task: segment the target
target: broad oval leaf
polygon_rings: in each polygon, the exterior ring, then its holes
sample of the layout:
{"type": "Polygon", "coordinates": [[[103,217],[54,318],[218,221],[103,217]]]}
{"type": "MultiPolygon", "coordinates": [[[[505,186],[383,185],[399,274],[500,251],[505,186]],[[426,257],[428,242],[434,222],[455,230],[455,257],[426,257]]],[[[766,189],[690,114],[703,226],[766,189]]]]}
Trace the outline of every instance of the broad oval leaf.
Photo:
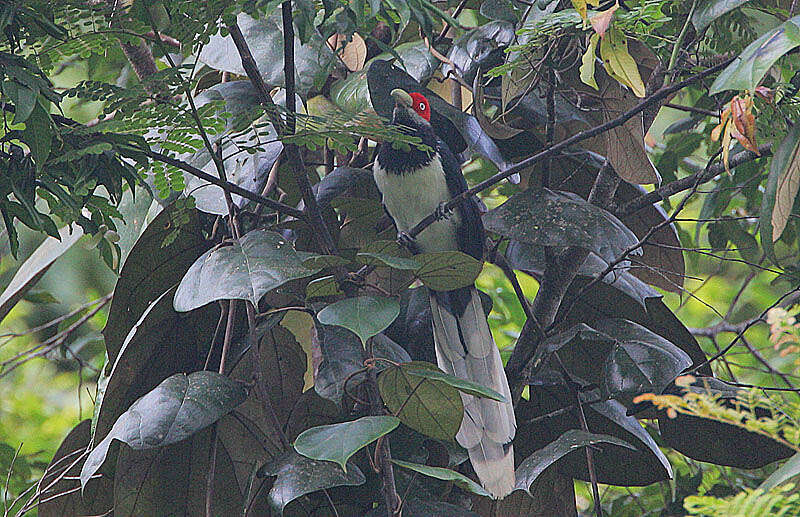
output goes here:
{"type": "Polygon", "coordinates": [[[609,435],[596,434],[576,429],[572,429],[565,432],[554,441],[525,459],[516,470],[516,489],[528,491],[539,475],[547,468],[569,453],[581,448],[602,443],[608,443],[633,449],[634,447],[624,441],[609,435]]]}
{"type": "Polygon", "coordinates": [[[378,377],[378,385],[381,397],[389,410],[396,414],[404,424],[427,436],[437,439],[452,441],[460,428],[464,410],[462,400],[457,389],[440,380],[434,380],[412,375],[406,370],[418,370],[422,368],[436,370],[435,366],[429,363],[416,361],[386,368],[378,377]]]}
{"type": "Polygon", "coordinates": [[[759,222],[762,246],[774,260],[774,250],[772,244],[780,238],[789,220],[800,185],[800,124],[795,124],[778,147],[772,159],[761,207],[761,212],[759,222]]]}
{"type": "Polygon", "coordinates": [[[451,481],[457,486],[467,491],[480,496],[491,497],[491,495],[479,484],[460,473],[450,469],[425,465],[396,459],[392,459],[393,463],[399,466],[419,473],[424,475],[445,481],[451,481]]]}
{"type": "Polygon", "coordinates": [[[462,392],[478,397],[487,398],[501,402],[508,402],[503,395],[491,389],[470,381],[443,372],[437,369],[409,367],[404,370],[412,376],[441,381],[453,387],[462,392]]]}
{"type": "Polygon", "coordinates": [[[609,212],[591,204],[574,194],[566,192],[554,191],[544,188],[531,188],[513,196],[508,201],[484,215],[483,222],[487,229],[506,237],[541,246],[576,246],[592,251],[607,263],[614,261],[628,248],[636,244],[638,240],[631,230],[609,212]]]}
{"type": "Polygon", "coordinates": [[[729,12],[747,2],[749,0],[703,0],[691,16],[692,23],[698,32],[703,31],[712,22],[721,16],[729,12]]]}
{"type": "MultiPolygon", "coordinates": [[[[253,55],[255,62],[262,65],[259,70],[267,85],[282,86],[284,82],[283,57],[283,36],[280,12],[276,12],[266,18],[257,20],[241,12],[237,17],[237,23],[253,55]]],[[[321,86],[330,73],[337,67],[339,60],[321,36],[315,32],[307,44],[302,44],[298,38],[294,41],[296,82],[299,92],[306,92],[312,88],[321,86]]],[[[245,72],[238,52],[230,36],[223,37],[218,34],[211,37],[209,42],[203,46],[198,59],[213,68],[244,76],[245,72]]]]}
{"type": "Polygon", "coordinates": [[[595,323],[595,329],[614,338],[615,342],[605,363],[605,391],[612,396],[639,394],[649,392],[659,393],[683,371],[693,363],[688,354],[666,339],[631,321],[620,319],[612,319],[595,323]]]}
{"type": "Polygon", "coordinates": [[[314,427],[303,432],[296,439],[294,445],[295,450],[300,454],[311,459],[329,461],[339,464],[343,470],[347,473],[347,462],[351,456],[364,447],[394,430],[401,423],[398,418],[391,416],[365,416],[353,421],[314,427]]]}
{"type": "Polygon", "coordinates": [[[753,42],[726,68],[720,74],[711,86],[709,93],[713,95],[726,90],[746,90],[753,91],[766,73],[779,58],[800,44],[800,16],[795,16],[776,28],[767,32],[753,42]]]}
{"type": "Polygon", "coordinates": [[[345,299],[327,306],[317,314],[317,319],[323,324],[343,327],[355,333],[361,339],[362,344],[366,344],[367,339],[376,335],[385,329],[396,319],[400,312],[399,302],[394,298],[366,296],[361,296],[345,299]]]}
{"type": "Polygon", "coordinates": [[[331,462],[315,460],[301,456],[294,451],[287,452],[259,470],[259,476],[277,476],[267,497],[271,507],[280,513],[292,501],[302,496],[316,491],[339,486],[356,486],[364,484],[366,478],[356,465],[350,465],[346,473],[339,465],[331,462]]]}
{"type": "Polygon", "coordinates": [[[437,291],[448,291],[473,285],[483,267],[483,263],[471,256],[458,251],[445,251],[424,253],[414,256],[414,260],[421,265],[414,273],[429,289],[437,291]]]}
{"type": "Polygon", "coordinates": [[[175,310],[181,312],[189,311],[219,299],[240,299],[247,300],[257,306],[263,295],[291,280],[308,276],[317,272],[321,268],[309,269],[303,265],[303,260],[309,255],[297,251],[280,234],[259,229],[249,232],[231,245],[210,250],[198,258],[183,277],[173,300],[175,310]]]}
{"type": "Polygon", "coordinates": [[[125,443],[135,449],[147,449],[169,445],[180,441],[211,424],[232,410],[246,399],[247,391],[244,385],[214,372],[200,371],[189,375],[177,374],[166,379],[152,391],[139,399],[124,413],[119,417],[109,433],[95,447],[89,455],[80,473],[81,486],[85,487],[88,480],[100,467],[104,461],[112,441],[116,439],[125,443]]]}

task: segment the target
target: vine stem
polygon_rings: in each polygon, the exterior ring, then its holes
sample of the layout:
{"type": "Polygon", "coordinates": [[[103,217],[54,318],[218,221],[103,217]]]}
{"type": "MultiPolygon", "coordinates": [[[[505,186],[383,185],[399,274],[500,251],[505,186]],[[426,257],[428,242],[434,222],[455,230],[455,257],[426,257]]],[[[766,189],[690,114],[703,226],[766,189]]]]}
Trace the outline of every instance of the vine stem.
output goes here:
{"type": "Polygon", "coordinates": [[[697,0],[693,0],[691,7],[684,24],[674,44],[667,70],[667,76],[671,78],[674,74],[674,70],[677,63],[678,57],[690,23],[691,23],[691,19],[696,7],[697,0]]]}

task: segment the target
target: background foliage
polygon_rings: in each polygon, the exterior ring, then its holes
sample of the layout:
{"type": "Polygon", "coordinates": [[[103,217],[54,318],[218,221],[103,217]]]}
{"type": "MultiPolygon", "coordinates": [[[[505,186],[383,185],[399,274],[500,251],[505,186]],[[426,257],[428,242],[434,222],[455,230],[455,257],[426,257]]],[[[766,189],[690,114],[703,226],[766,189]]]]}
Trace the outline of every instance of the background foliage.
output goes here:
{"type": "Polygon", "coordinates": [[[49,2],[0,2],[2,138],[0,142],[0,277],[0,466],[4,514],[78,515],[113,514],[382,515],[396,491],[404,515],[573,515],[576,511],[612,515],[800,515],[793,477],[800,470],[797,392],[800,332],[796,317],[800,125],[797,106],[800,24],[794,2],[723,0],[556,1],[275,1],[49,2]],[[479,188],[492,245],[483,265],[460,253],[411,257],[396,245],[368,171],[377,140],[412,146],[416,140],[383,123],[392,111],[388,92],[395,87],[424,92],[432,102],[435,130],[463,160],[468,183],[479,188]],[[518,400],[517,493],[500,504],[488,501],[453,439],[463,411],[458,390],[489,398],[497,395],[435,370],[425,289],[450,289],[475,282],[486,293],[490,324],[518,400]],[[516,172],[519,183],[498,181],[516,172]]]}

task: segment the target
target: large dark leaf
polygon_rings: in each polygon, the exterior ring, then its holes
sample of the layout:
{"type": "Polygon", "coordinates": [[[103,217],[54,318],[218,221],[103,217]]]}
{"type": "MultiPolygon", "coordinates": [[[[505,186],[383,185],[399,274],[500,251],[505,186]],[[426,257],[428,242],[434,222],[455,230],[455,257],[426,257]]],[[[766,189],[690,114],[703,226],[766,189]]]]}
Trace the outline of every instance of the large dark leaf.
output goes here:
{"type": "Polygon", "coordinates": [[[90,477],[99,469],[105,459],[112,441],[116,439],[140,450],[160,447],[176,443],[213,423],[245,400],[247,391],[244,385],[213,372],[199,371],[189,375],[177,374],[168,378],[152,391],[138,400],[124,413],[119,417],[109,433],[97,444],[89,455],[81,471],[81,485],[85,486],[90,477]]]}
{"type": "MultiPolygon", "coordinates": [[[[583,407],[590,432],[609,435],[624,440],[629,446],[624,447],[610,444],[600,445],[593,449],[596,473],[601,483],[625,486],[642,486],[672,478],[672,470],[666,458],[652,438],[635,417],[627,415],[625,407],[613,400],[589,404],[585,402],[599,398],[599,390],[582,393],[583,407]]],[[[543,386],[530,385],[530,399],[521,401],[517,411],[518,428],[515,440],[515,452],[523,458],[546,446],[570,429],[581,429],[580,419],[576,409],[529,423],[534,419],[575,404],[575,396],[562,384],[543,386]]],[[[589,481],[589,473],[586,463],[585,455],[582,451],[562,459],[557,468],[562,474],[589,481]]]]}
{"type": "Polygon", "coordinates": [[[91,421],[87,419],[83,421],[70,431],[59,447],[44,474],[41,483],[42,491],[39,498],[38,515],[42,517],[57,517],[87,515],[98,515],[106,512],[113,507],[113,486],[109,478],[103,477],[90,481],[88,490],[82,495],[77,489],[80,485],[77,479],[84,461],[91,437],[91,421]]]}
{"type": "Polygon", "coordinates": [[[498,501],[485,498],[473,498],[473,509],[484,517],[510,517],[529,516],[533,517],[570,516],[578,515],[576,507],[576,499],[574,491],[574,481],[571,477],[563,475],[556,468],[549,468],[540,474],[528,490],[515,490],[503,499],[498,501]]]}
{"type": "Polygon", "coordinates": [[[103,330],[109,360],[112,364],[117,358],[124,340],[149,305],[167,289],[178,283],[194,260],[209,247],[203,236],[197,212],[172,204],[165,208],[147,227],[131,250],[123,265],[115,288],[107,322],[103,330]],[[176,225],[176,220],[185,218],[188,214],[188,220],[176,225]]]}
{"type": "Polygon", "coordinates": [[[711,86],[709,93],[714,94],[728,90],[746,90],[753,91],[766,73],[779,58],[800,44],[800,16],[795,16],[776,28],[767,32],[750,44],[726,69],[722,71],[711,86]]]}
{"type": "Polygon", "coordinates": [[[172,296],[174,289],[169,289],[147,306],[137,321],[131,324],[130,331],[118,350],[115,360],[107,360],[99,383],[93,420],[94,424],[93,436],[105,436],[119,416],[137,399],[150,391],[165,378],[177,372],[193,371],[202,368],[208,345],[212,339],[219,312],[217,307],[212,306],[187,314],[179,314],[172,309],[172,296]]]}
{"type": "Polygon", "coordinates": [[[475,280],[481,272],[483,263],[471,256],[458,251],[445,251],[439,252],[423,253],[415,256],[414,260],[421,265],[414,273],[430,289],[438,291],[448,291],[468,286],[474,285],[475,280]]]}
{"type": "Polygon", "coordinates": [[[428,99],[431,106],[431,123],[436,133],[448,146],[456,154],[464,151],[467,147],[493,162],[501,169],[507,168],[508,164],[493,141],[481,128],[476,118],[457,109],[429,89],[425,88],[412,77],[387,60],[375,60],[368,69],[367,78],[372,105],[379,116],[390,118],[395,104],[389,94],[394,88],[401,88],[409,92],[420,92],[428,99]]]}
{"type": "MultiPolygon", "coordinates": [[[[363,369],[363,347],[358,337],[353,333],[342,327],[319,325],[317,329],[317,338],[321,349],[322,357],[315,379],[315,391],[321,396],[339,404],[344,393],[344,383],[352,374],[353,376],[348,383],[348,390],[354,390],[364,379],[364,375],[353,375],[357,371],[363,369]]],[[[373,338],[372,344],[375,357],[385,358],[395,362],[406,362],[411,360],[407,352],[395,342],[383,334],[379,334],[373,338]]],[[[385,368],[385,363],[378,361],[377,368],[385,368]]]]}
{"type": "Polygon", "coordinates": [[[633,447],[624,441],[609,435],[596,434],[576,429],[571,429],[562,434],[555,440],[543,448],[538,450],[524,460],[516,470],[516,488],[528,491],[530,487],[544,470],[565,456],[585,447],[605,443],[612,444],[633,449],[633,447]]]}
{"type": "MultiPolygon", "coordinates": [[[[283,37],[280,13],[274,13],[267,18],[256,20],[241,12],[237,18],[237,23],[252,53],[256,63],[260,65],[259,71],[267,84],[271,86],[282,86],[284,81],[283,58],[283,37]]],[[[300,39],[295,39],[294,45],[295,57],[295,79],[299,92],[306,93],[312,89],[321,87],[328,76],[338,65],[339,61],[320,35],[315,33],[307,44],[301,44],[300,39]]],[[[244,76],[245,72],[238,52],[230,36],[211,36],[209,43],[203,46],[199,59],[213,68],[244,76]]]]}
{"type": "MultiPolygon", "coordinates": [[[[216,85],[201,93],[194,102],[198,108],[212,101],[224,101],[218,111],[231,114],[225,131],[214,135],[214,143],[220,143],[227,180],[256,194],[260,193],[272,166],[283,150],[283,144],[277,139],[277,135],[271,123],[263,121],[258,131],[253,126],[255,121],[253,116],[246,116],[260,105],[257,92],[249,81],[234,81],[216,85]],[[253,153],[243,152],[243,148],[249,147],[258,145],[259,150],[253,153]],[[244,129],[240,127],[244,121],[249,129],[244,129]]],[[[198,210],[220,215],[227,215],[228,211],[223,189],[194,176],[186,175],[185,182],[185,193],[194,197],[198,210]]],[[[204,148],[186,159],[190,164],[214,176],[219,175],[211,154],[204,148]]],[[[248,201],[237,194],[231,194],[233,203],[240,208],[248,201]]]]}
{"type": "MultiPolygon", "coordinates": [[[[168,515],[205,515],[211,444],[214,435],[209,429],[176,444],[156,449],[136,450],[126,446],[121,447],[118,457],[114,487],[114,516],[168,515]]],[[[239,514],[243,506],[242,495],[237,485],[232,462],[224,447],[218,444],[216,455],[212,488],[211,515],[222,517],[239,514]]]]}
{"type": "MultiPolygon", "coordinates": [[[[796,451],[766,436],[749,431],[744,428],[702,417],[678,413],[674,419],[662,413],[658,416],[659,430],[665,444],[691,458],[720,465],[726,465],[741,468],[759,468],[779,460],[792,456],[796,451]]],[[[719,397],[721,402],[733,408],[737,405],[735,399],[737,388],[716,379],[698,377],[690,388],[692,391],[712,394],[719,397]]],[[[680,391],[672,388],[673,393],[680,391]]],[[[756,410],[757,417],[760,410],[756,410]]]]}
{"type": "Polygon", "coordinates": [[[311,254],[296,251],[291,244],[278,233],[257,229],[248,233],[229,246],[213,249],[199,257],[184,276],[175,294],[174,303],[175,310],[180,312],[189,311],[219,299],[240,299],[247,300],[257,306],[261,298],[269,291],[278,287],[291,280],[308,276],[320,270],[307,268],[302,261],[311,254]]]}
{"type": "Polygon", "coordinates": [[[355,333],[361,340],[363,345],[371,337],[375,336],[385,329],[396,319],[400,312],[399,302],[395,298],[366,296],[360,296],[345,299],[327,306],[316,314],[321,324],[343,327],[355,333]]]}
{"type": "Polygon", "coordinates": [[[313,460],[302,456],[293,451],[289,451],[261,469],[259,474],[269,476],[277,476],[268,495],[269,502],[274,510],[282,513],[287,504],[301,496],[317,491],[338,486],[357,486],[365,483],[365,477],[361,471],[356,465],[350,464],[346,472],[337,464],[326,461],[313,460]]]}
{"type": "Polygon", "coordinates": [[[295,440],[294,447],[297,452],[306,457],[317,460],[331,461],[339,465],[343,470],[347,471],[347,463],[351,456],[374,441],[395,429],[401,423],[398,418],[386,415],[379,416],[367,416],[351,421],[328,425],[314,427],[303,432],[295,440]]]}
{"type": "MultiPolygon", "coordinates": [[[[507,21],[492,21],[470,30],[454,41],[448,56],[452,65],[445,63],[442,68],[442,74],[446,77],[453,68],[468,84],[472,84],[479,67],[485,71],[498,65],[502,64],[503,56],[502,49],[512,42],[514,35],[514,24],[507,21]]],[[[485,2],[485,5],[492,2],[485,2]]]]}
{"type": "Polygon", "coordinates": [[[437,369],[432,363],[412,362],[388,368],[378,376],[378,386],[382,399],[388,408],[400,418],[403,423],[427,436],[438,439],[452,441],[460,428],[464,409],[458,390],[444,382],[420,377],[407,373],[408,369],[416,370],[422,368],[437,369]]]}
{"type": "Polygon", "coordinates": [[[451,482],[466,491],[485,497],[490,497],[490,494],[482,487],[474,481],[454,470],[398,460],[391,460],[397,465],[403,468],[408,469],[433,478],[451,482]]]}
{"type": "Polygon", "coordinates": [[[499,207],[492,210],[482,217],[487,229],[509,238],[540,246],[576,246],[592,251],[608,263],[617,259],[625,250],[638,242],[636,236],[615,217],[608,212],[587,202],[573,193],[554,191],[543,188],[531,188],[513,196],[499,207]]]}
{"type": "Polygon", "coordinates": [[[378,195],[377,188],[374,183],[372,170],[347,167],[336,167],[336,168],[325,176],[313,187],[317,201],[320,205],[325,207],[329,206],[331,202],[347,193],[351,194],[347,197],[371,197],[353,194],[354,191],[360,192],[365,191],[378,195]]]}
{"type": "Polygon", "coordinates": [[[705,0],[699,5],[692,15],[691,20],[697,31],[703,31],[711,22],[747,2],[747,0],[705,0]]]}

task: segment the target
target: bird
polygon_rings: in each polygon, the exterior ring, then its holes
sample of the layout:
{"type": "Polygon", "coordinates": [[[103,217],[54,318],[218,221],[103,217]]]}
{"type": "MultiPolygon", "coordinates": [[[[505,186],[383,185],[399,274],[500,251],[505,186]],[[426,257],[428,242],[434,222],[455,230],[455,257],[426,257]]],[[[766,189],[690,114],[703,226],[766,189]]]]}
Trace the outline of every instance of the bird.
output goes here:
{"type": "MultiPolygon", "coordinates": [[[[471,196],[451,210],[447,209],[445,202],[467,190],[467,184],[457,159],[442,139],[438,137],[430,125],[431,109],[429,102],[422,93],[393,89],[390,94],[395,103],[391,123],[403,132],[419,138],[422,143],[401,148],[387,141],[380,144],[373,167],[374,180],[382,196],[382,203],[398,230],[398,241],[414,254],[445,251],[460,251],[482,261],[485,237],[477,198],[471,196]],[[407,232],[432,212],[438,219],[412,238],[407,232]]],[[[499,351],[493,340],[477,289],[472,285],[449,291],[429,291],[437,365],[445,372],[492,389],[504,396],[504,402],[461,393],[464,409],[462,422],[455,440],[467,450],[473,468],[483,486],[493,498],[500,499],[509,494],[515,487],[513,440],[517,429],[510,391],[499,351]]]]}

